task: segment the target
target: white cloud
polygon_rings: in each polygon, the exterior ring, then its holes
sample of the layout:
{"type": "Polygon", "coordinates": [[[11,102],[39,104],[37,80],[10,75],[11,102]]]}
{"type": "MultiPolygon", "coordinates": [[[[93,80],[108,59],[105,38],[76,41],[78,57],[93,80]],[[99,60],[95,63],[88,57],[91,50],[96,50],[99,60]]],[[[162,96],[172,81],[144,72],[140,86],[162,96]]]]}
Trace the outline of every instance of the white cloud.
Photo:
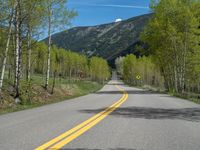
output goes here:
{"type": "Polygon", "coordinates": [[[116,22],[121,22],[122,20],[123,19],[119,18],[114,21],[116,22]]]}

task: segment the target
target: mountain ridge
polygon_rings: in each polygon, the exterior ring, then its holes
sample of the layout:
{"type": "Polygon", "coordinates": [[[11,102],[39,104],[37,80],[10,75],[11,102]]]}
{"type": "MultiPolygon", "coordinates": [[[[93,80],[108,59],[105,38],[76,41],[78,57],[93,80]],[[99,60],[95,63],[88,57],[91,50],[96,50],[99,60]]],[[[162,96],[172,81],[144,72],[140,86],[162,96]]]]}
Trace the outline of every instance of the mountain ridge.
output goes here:
{"type": "MultiPolygon", "coordinates": [[[[135,44],[136,46],[139,42],[139,38],[140,34],[144,29],[149,20],[152,16],[152,14],[147,14],[139,16],[133,17],[123,21],[117,22],[108,23],[100,25],[90,26],[74,27],[68,30],[63,31],[52,35],[52,44],[57,46],[61,48],[69,49],[69,50],[85,54],[89,57],[92,56],[99,56],[104,58],[108,60],[108,61],[112,61],[117,57],[121,55],[125,55],[129,53],[133,53],[135,52],[134,47],[135,44]]],[[[43,40],[47,43],[48,39],[47,38],[43,40]]]]}

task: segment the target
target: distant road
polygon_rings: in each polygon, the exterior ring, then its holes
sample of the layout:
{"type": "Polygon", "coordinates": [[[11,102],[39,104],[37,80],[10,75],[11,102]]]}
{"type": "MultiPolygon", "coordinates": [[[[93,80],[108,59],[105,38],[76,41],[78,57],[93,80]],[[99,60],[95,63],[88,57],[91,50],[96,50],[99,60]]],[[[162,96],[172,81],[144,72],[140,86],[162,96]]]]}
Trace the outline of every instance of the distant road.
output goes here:
{"type": "Polygon", "coordinates": [[[191,102],[163,94],[154,93],[127,86],[117,80],[115,75],[112,81],[109,82],[103,89],[96,93],[66,101],[23,111],[2,115],[0,117],[0,150],[30,150],[37,149],[37,150],[49,148],[50,149],[75,150],[200,150],[200,106],[191,102]]]}

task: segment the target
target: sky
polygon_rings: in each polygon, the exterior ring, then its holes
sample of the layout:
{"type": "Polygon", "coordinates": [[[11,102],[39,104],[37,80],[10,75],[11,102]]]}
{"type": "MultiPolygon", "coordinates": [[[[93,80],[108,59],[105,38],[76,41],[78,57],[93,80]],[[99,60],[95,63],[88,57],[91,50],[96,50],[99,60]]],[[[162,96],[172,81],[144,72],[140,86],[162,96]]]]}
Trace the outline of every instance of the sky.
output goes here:
{"type": "Polygon", "coordinates": [[[108,23],[118,21],[124,20],[132,17],[137,16],[144,14],[150,13],[149,5],[150,1],[151,0],[68,0],[67,8],[74,9],[78,12],[78,16],[73,19],[72,22],[72,26],[90,26],[108,23]]]}

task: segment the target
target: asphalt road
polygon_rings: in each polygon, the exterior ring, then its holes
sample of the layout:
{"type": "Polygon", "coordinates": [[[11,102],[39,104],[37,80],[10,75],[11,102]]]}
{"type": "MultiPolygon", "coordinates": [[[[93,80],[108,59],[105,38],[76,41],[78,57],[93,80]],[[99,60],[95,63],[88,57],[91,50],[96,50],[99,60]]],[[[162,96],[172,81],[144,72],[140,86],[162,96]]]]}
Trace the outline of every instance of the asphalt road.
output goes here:
{"type": "Polygon", "coordinates": [[[0,117],[0,150],[24,150],[41,149],[42,145],[47,144],[48,146],[53,147],[52,145],[60,145],[68,143],[59,149],[68,150],[200,150],[200,106],[191,102],[163,94],[153,93],[135,88],[129,87],[118,81],[113,79],[103,89],[96,93],[65,101],[58,103],[18,112],[2,115],[0,117]],[[84,122],[97,114],[97,118],[92,118],[94,119],[84,122]],[[71,129],[75,130],[68,135],[71,129]],[[53,142],[49,146],[48,141],[53,142]],[[55,139],[55,137],[59,138],[61,139],[55,139]],[[121,88],[125,90],[124,92],[121,88]],[[115,103],[112,107],[111,105],[115,103]]]}

